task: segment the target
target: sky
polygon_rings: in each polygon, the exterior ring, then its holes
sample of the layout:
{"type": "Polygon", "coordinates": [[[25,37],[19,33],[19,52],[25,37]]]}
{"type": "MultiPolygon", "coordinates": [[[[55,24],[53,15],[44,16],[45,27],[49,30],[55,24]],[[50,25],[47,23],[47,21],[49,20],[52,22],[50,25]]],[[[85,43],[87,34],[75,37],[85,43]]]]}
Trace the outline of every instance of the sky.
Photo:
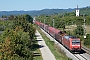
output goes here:
{"type": "Polygon", "coordinates": [[[35,10],[49,9],[63,9],[72,8],[76,8],[78,4],[79,9],[80,8],[83,7],[90,6],[90,0],[0,0],[0,11],[8,11],[19,10],[17,11],[22,10],[28,11],[35,10]]]}

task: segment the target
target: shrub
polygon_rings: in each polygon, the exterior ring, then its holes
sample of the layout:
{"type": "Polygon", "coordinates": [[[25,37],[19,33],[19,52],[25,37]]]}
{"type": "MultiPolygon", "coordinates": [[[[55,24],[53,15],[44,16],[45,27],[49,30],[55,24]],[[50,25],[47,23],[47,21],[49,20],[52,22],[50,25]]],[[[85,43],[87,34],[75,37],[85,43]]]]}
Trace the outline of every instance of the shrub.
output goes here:
{"type": "Polygon", "coordinates": [[[90,45],[90,34],[87,34],[86,37],[87,37],[84,41],[85,46],[86,45],[90,45]]]}

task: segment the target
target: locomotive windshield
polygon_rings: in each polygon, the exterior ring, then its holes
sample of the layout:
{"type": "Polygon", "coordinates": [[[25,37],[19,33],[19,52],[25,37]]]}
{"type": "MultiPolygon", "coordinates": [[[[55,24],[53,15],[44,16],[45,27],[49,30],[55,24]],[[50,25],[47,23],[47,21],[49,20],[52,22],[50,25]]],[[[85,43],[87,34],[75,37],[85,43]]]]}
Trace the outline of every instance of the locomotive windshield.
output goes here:
{"type": "Polygon", "coordinates": [[[75,44],[80,44],[80,40],[72,40],[72,44],[74,45],[75,44]]]}

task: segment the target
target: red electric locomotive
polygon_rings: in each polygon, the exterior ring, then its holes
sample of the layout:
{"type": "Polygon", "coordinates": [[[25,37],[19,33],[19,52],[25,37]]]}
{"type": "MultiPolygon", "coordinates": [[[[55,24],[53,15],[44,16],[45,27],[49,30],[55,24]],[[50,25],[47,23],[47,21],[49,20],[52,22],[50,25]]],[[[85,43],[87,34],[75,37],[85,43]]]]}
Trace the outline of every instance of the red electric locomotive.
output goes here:
{"type": "Polygon", "coordinates": [[[80,38],[79,38],[72,36],[66,35],[68,36],[63,36],[62,43],[63,45],[71,51],[73,52],[74,51],[80,51],[81,49],[81,45],[80,38]]]}

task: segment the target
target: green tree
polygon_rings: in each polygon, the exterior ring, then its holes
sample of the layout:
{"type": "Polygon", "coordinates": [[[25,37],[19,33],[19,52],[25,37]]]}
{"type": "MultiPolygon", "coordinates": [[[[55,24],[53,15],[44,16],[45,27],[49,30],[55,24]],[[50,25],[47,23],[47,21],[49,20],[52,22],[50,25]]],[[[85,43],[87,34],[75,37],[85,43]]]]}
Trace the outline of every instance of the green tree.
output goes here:
{"type": "Polygon", "coordinates": [[[90,34],[87,34],[86,37],[87,37],[84,41],[84,45],[90,45],[90,34]]]}
{"type": "Polygon", "coordinates": [[[84,35],[84,30],[82,26],[77,26],[77,27],[74,31],[76,35],[84,35]]]}
{"type": "Polygon", "coordinates": [[[6,15],[2,15],[2,18],[7,18],[7,16],[6,15]]]}
{"type": "Polygon", "coordinates": [[[34,24],[29,23],[26,19],[25,15],[18,15],[20,16],[16,16],[16,19],[12,21],[8,20],[10,21],[4,21],[0,22],[1,25],[4,25],[6,30],[5,30],[3,34],[1,34],[0,41],[0,60],[9,60],[7,59],[14,60],[32,60],[33,58],[33,54],[31,50],[33,42],[32,44],[32,42],[34,39],[35,33],[35,29],[33,25],[34,24]]]}
{"type": "Polygon", "coordinates": [[[33,19],[30,15],[26,14],[25,17],[25,19],[31,23],[33,23],[33,19]]]}
{"type": "Polygon", "coordinates": [[[15,30],[11,29],[8,29],[5,31],[4,32],[1,37],[2,37],[2,41],[0,43],[0,55],[1,53],[0,58],[2,60],[6,60],[11,59],[9,60],[15,60],[15,57],[19,58],[18,59],[18,60],[23,57],[24,60],[26,59],[31,60],[32,60],[32,56],[33,58],[32,53],[30,50],[31,50],[29,46],[30,44],[31,46],[30,41],[30,37],[28,32],[24,32],[24,30],[20,27],[16,27],[15,30]],[[13,59],[13,58],[14,58],[14,59],[13,59]]]}
{"type": "Polygon", "coordinates": [[[9,18],[9,20],[14,20],[14,15],[10,15],[9,18]]]}

